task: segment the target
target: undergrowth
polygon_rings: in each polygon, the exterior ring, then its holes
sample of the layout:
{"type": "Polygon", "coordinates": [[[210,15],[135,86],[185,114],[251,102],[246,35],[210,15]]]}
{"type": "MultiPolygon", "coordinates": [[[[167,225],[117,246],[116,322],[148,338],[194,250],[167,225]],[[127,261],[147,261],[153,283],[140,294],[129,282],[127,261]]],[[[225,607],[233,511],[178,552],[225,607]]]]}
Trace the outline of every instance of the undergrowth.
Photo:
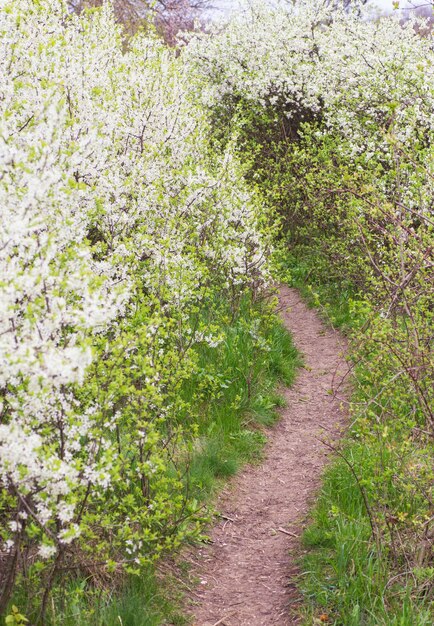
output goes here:
{"type": "MultiPolygon", "coordinates": [[[[418,528],[429,520],[429,494],[432,484],[432,449],[427,441],[416,436],[417,425],[409,418],[409,408],[405,402],[397,403],[400,393],[398,387],[394,387],[395,411],[392,417],[381,415],[379,411],[366,413],[367,398],[374,398],[378,392],[378,380],[373,363],[364,359],[357,338],[367,322],[366,311],[351,286],[318,279],[315,274],[313,258],[305,254],[288,256],[287,263],[293,277],[292,284],[300,290],[309,305],[318,307],[323,318],[350,336],[350,356],[353,361],[354,385],[349,432],[336,451],[335,460],[324,474],[321,492],[302,540],[307,552],[303,560],[300,586],[306,599],[305,624],[326,623],[341,626],[427,626],[433,623],[433,597],[434,569],[423,565],[425,555],[420,547],[420,565],[410,561],[410,544],[416,540],[409,528],[418,528]]],[[[382,383],[387,376],[387,372],[381,372],[382,383]]]]}
{"type": "MultiPolygon", "coordinates": [[[[224,334],[224,339],[216,350],[204,345],[197,348],[197,362],[193,376],[183,385],[182,394],[188,411],[179,415],[179,420],[185,424],[189,421],[195,425],[190,457],[186,460],[184,478],[189,499],[197,500],[198,507],[203,507],[203,520],[209,517],[212,497],[224,479],[234,474],[243,463],[260,461],[263,446],[266,440],[266,429],[277,420],[277,408],[284,403],[277,389],[279,384],[291,385],[300,359],[290,337],[276,314],[258,316],[257,334],[253,334],[246,318],[253,312],[251,308],[243,305],[237,321],[229,319],[224,334]]],[[[182,610],[180,600],[184,589],[182,577],[174,577],[158,565],[150,565],[141,576],[123,577],[116,589],[106,583],[102,574],[97,584],[93,575],[86,579],[82,574],[53,589],[51,605],[47,609],[46,624],[52,626],[155,626],[166,623],[180,626],[190,622],[182,610]]],[[[24,608],[28,598],[18,592],[11,603],[24,608]]]]}
{"type": "Polygon", "coordinates": [[[241,464],[259,458],[265,440],[264,427],[272,425],[276,418],[276,407],[281,406],[282,400],[276,391],[277,383],[282,382],[288,385],[292,383],[299,358],[288,333],[279,320],[274,316],[265,331],[266,350],[257,350],[257,339],[252,337],[243,319],[227,328],[226,338],[218,353],[205,346],[200,350],[196,376],[191,379],[185,392],[191,396],[200,384],[204,386],[205,394],[196,407],[198,414],[193,419],[198,425],[195,448],[189,472],[189,477],[197,498],[201,500],[212,494],[218,479],[233,475],[241,464]],[[216,392],[215,384],[220,385],[220,392],[216,392]]]}

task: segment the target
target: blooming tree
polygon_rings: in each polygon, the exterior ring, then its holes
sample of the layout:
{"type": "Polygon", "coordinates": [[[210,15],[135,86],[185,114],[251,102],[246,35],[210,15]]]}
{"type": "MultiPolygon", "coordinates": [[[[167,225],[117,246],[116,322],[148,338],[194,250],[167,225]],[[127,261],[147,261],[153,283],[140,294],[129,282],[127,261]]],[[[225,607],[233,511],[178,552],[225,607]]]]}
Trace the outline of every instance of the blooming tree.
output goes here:
{"type": "MultiPolygon", "coordinates": [[[[177,34],[181,31],[191,30],[195,29],[195,22],[203,17],[210,4],[209,0],[113,0],[113,6],[116,20],[124,26],[127,33],[132,34],[143,27],[153,25],[169,44],[175,44],[177,34]]],[[[87,8],[102,6],[104,0],[69,0],[68,5],[74,12],[80,12],[87,8]]]]}
{"type": "Polygon", "coordinates": [[[7,0],[0,10],[0,150],[2,165],[0,192],[2,211],[0,258],[1,423],[0,427],[1,545],[1,611],[10,597],[16,577],[29,570],[44,580],[41,614],[45,611],[50,586],[60,566],[123,566],[133,572],[167,548],[175,546],[186,533],[194,532],[195,503],[186,500],[181,459],[187,454],[188,438],[177,422],[179,387],[194,367],[194,346],[203,342],[219,344],[219,306],[212,315],[218,296],[237,302],[237,294],[264,284],[265,240],[258,228],[256,206],[242,181],[238,165],[229,150],[216,157],[209,151],[208,119],[189,97],[189,76],[183,64],[156,39],[138,36],[125,53],[111,5],[75,16],[61,0],[7,0]],[[205,309],[213,327],[199,319],[205,309]]]}

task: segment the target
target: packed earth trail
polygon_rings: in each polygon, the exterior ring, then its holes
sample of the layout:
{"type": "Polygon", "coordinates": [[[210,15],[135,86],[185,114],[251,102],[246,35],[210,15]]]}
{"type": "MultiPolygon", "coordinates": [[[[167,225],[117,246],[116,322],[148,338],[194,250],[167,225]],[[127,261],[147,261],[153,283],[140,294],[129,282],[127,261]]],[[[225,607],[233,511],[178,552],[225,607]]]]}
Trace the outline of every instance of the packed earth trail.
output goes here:
{"type": "Polygon", "coordinates": [[[280,293],[281,316],[305,362],[293,386],[282,391],[288,406],[281,411],[280,421],[270,434],[263,464],[248,467],[222,492],[217,505],[222,520],[210,531],[211,544],[201,549],[196,558],[197,564],[195,573],[201,580],[193,599],[194,626],[268,626],[272,625],[287,626],[299,624],[294,607],[299,599],[294,580],[298,572],[296,558],[300,551],[300,533],[313,499],[318,490],[321,476],[329,451],[323,440],[337,439],[345,424],[345,385],[349,367],[345,360],[346,345],[343,336],[324,325],[315,311],[309,309],[295,290],[283,286],[280,293]]]}

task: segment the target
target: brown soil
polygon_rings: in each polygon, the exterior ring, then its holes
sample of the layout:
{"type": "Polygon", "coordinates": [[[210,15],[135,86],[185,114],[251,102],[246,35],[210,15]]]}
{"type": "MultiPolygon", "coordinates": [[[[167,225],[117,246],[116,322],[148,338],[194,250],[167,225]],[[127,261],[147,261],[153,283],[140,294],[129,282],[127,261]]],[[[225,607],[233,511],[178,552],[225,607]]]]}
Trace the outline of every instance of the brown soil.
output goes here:
{"type": "Polygon", "coordinates": [[[201,549],[195,556],[194,574],[201,580],[192,598],[195,606],[192,610],[195,626],[290,626],[298,623],[294,608],[299,599],[295,584],[297,572],[296,557],[300,552],[300,535],[307,514],[320,484],[320,478],[330,450],[319,439],[336,438],[345,421],[345,410],[339,397],[343,393],[342,384],[349,369],[344,358],[346,347],[343,336],[324,326],[315,312],[307,308],[295,290],[283,287],[280,294],[283,319],[305,361],[293,387],[282,391],[288,406],[281,411],[281,419],[270,435],[263,463],[257,466],[249,466],[229,484],[218,500],[217,507],[222,516],[210,533],[212,544],[201,549]]]}

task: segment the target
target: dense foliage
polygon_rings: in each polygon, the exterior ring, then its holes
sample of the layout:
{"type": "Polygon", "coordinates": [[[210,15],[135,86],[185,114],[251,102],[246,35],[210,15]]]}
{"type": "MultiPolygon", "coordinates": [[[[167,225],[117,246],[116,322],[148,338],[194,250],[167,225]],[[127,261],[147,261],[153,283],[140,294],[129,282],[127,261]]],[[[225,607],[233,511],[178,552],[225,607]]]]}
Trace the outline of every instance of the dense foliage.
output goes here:
{"type": "Polygon", "coordinates": [[[266,202],[278,212],[284,230],[287,261],[295,283],[303,288],[315,303],[328,303],[331,317],[351,328],[354,369],[353,436],[328,480],[314,527],[307,539],[318,551],[309,564],[308,594],[332,613],[339,624],[429,624],[433,615],[421,608],[433,600],[433,464],[434,404],[433,305],[434,299],[433,200],[434,60],[431,37],[419,35],[428,30],[410,20],[403,25],[399,16],[367,20],[360,7],[348,12],[315,1],[289,11],[268,9],[258,2],[249,12],[234,19],[224,31],[209,39],[197,39],[189,49],[195,71],[203,78],[202,102],[212,110],[216,135],[223,144],[237,128],[239,157],[251,163],[246,176],[252,186],[259,188],[266,202]]]}
{"type": "Polygon", "coordinates": [[[25,581],[43,620],[50,589],[59,572],[94,571],[104,565],[105,576],[119,568],[134,572],[196,531],[201,514],[185,477],[198,419],[197,408],[209,394],[215,399],[228,384],[223,367],[213,378],[198,368],[199,351],[223,353],[230,320],[233,334],[242,315],[242,329],[259,355],[267,351],[262,324],[268,313],[257,308],[267,280],[264,266],[269,237],[259,228],[257,203],[247,190],[230,148],[217,154],[209,150],[207,117],[189,98],[188,75],[182,62],[158,40],[138,35],[126,50],[110,5],[78,16],[71,13],[62,1],[3,1],[0,14],[0,191],[2,211],[0,257],[1,423],[0,427],[1,611],[5,609],[17,579],[25,581]],[[205,377],[185,392],[188,381],[202,372],[205,377]]]}
{"type": "MultiPolygon", "coordinates": [[[[281,356],[295,358],[274,324],[267,295],[271,269],[290,267],[294,282],[313,285],[312,298],[344,302],[345,321],[352,327],[354,368],[353,437],[327,484],[310,542],[324,551],[320,568],[312,566],[308,593],[332,611],[336,624],[429,624],[427,607],[433,596],[433,455],[434,302],[433,203],[434,58],[431,39],[410,21],[402,25],[398,17],[368,20],[362,8],[340,10],[334,3],[314,1],[271,9],[257,2],[220,31],[194,37],[176,54],[150,35],[139,34],[126,42],[110,5],[74,15],[63,0],[3,0],[0,5],[0,194],[2,209],[0,256],[1,421],[0,426],[0,614],[18,588],[36,622],[43,623],[50,591],[59,577],[120,577],[120,572],[141,573],[159,555],[199,532],[202,513],[197,497],[209,474],[228,475],[235,464],[220,456],[215,431],[222,428],[226,444],[241,450],[258,446],[259,432],[236,430],[264,369],[284,372],[281,356]],[[378,564],[365,591],[355,590],[374,558],[378,564]]],[[[20,623],[19,612],[11,612],[9,623],[20,623]]]]}

